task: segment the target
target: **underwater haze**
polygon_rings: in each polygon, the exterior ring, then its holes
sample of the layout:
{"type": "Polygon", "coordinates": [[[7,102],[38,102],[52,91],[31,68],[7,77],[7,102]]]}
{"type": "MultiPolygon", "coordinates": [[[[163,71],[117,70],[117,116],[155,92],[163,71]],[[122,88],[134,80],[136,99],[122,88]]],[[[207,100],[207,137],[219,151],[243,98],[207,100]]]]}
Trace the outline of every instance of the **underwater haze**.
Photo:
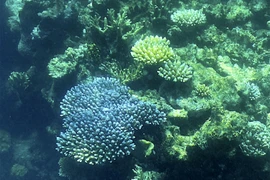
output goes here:
{"type": "Polygon", "coordinates": [[[262,0],[115,0],[0,0],[0,180],[199,180],[256,180],[270,180],[270,2],[262,0]]]}

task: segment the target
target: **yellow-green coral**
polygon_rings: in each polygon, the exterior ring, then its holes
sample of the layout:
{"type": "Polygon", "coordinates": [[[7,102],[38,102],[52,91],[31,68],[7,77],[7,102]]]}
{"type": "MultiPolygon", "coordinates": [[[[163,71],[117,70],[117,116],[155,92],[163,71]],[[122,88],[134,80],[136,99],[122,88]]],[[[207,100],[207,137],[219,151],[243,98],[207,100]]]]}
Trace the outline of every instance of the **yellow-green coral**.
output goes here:
{"type": "Polygon", "coordinates": [[[131,179],[134,180],[159,180],[164,179],[165,175],[166,174],[154,171],[147,171],[143,170],[143,168],[137,165],[135,165],[135,168],[133,170],[134,174],[135,174],[133,178],[131,179]]]}
{"type": "Polygon", "coordinates": [[[207,147],[207,142],[210,140],[220,140],[225,138],[231,141],[234,140],[241,141],[241,137],[243,133],[244,132],[248,122],[248,116],[244,114],[240,114],[240,113],[233,111],[222,110],[205,122],[201,127],[199,131],[198,131],[194,134],[194,138],[196,142],[196,144],[203,148],[207,147]]]}
{"type": "Polygon", "coordinates": [[[210,119],[205,121],[201,128],[195,132],[189,132],[190,135],[185,135],[185,136],[180,133],[180,128],[176,126],[167,126],[164,134],[165,134],[163,147],[167,153],[168,156],[174,159],[183,160],[187,160],[189,156],[188,149],[195,146],[199,146],[202,150],[208,147],[208,141],[218,141],[226,139],[230,141],[236,141],[240,143],[243,141],[243,136],[247,130],[245,128],[248,122],[248,116],[234,111],[229,111],[221,109],[213,110],[213,114],[210,119]]]}
{"type": "Polygon", "coordinates": [[[249,8],[246,2],[240,0],[236,2],[234,1],[229,1],[225,9],[226,13],[226,19],[228,19],[230,21],[242,21],[246,19],[251,16],[252,16],[252,13],[249,8]]]}
{"type": "Polygon", "coordinates": [[[179,127],[175,126],[167,126],[165,132],[165,138],[163,146],[168,156],[173,158],[174,159],[182,160],[186,160],[188,159],[188,155],[187,148],[190,147],[195,146],[196,144],[192,135],[190,136],[184,136],[180,134],[180,130],[179,127]]]}
{"type": "Polygon", "coordinates": [[[119,64],[116,62],[106,62],[101,64],[100,69],[105,71],[107,72],[114,77],[118,79],[123,83],[127,83],[138,79],[142,77],[144,74],[143,68],[142,64],[131,64],[126,68],[121,68],[119,64]]]}
{"type": "Polygon", "coordinates": [[[143,151],[144,156],[146,157],[150,156],[153,152],[154,148],[154,144],[150,141],[144,139],[140,139],[138,142],[137,147],[139,149],[142,151],[143,151]]]}
{"type": "Polygon", "coordinates": [[[77,62],[73,60],[69,59],[70,60],[65,60],[65,58],[61,58],[59,55],[59,57],[55,57],[52,59],[51,60],[48,65],[49,75],[53,78],[58,79],[56,78],[60,78],[68,74],[74,70],[77,64],[77,62]]]}
{"type": "Polygon", "coordinates": [[[13,90],[18,91],[27,89],[30,84],[30,78],[28,74],[26,73],[28,72],[11,72],[11,73],[8,78],[8,85],[11,90],[13,90]]]}
{"type": "Polygon", "coordinates": [[[195,88],[196,95],[197,95],[201,97],[205,97],[210,95],[211,93],[210,88],[204,84],[199,84],[195,87],[196,89],[195,88]]]}
{"type": "Polygon", "coordinates": [[[168,113],[168,118],[172,118],[187,119],[188,117],[188,112],[183,109],[174,109],[168,113]]]}
{"type": "Polygon", "coordinates": [[[151,65],[156,64],[173,59],[174,55],[174,53],[171,47],[169,47],[170,43],[166,38],[164,38],[157,36],[148,36],[144,39],[142,39],[136,42],[134,46],[133,46],[131,50],[131,54],[136,61],[140,63],[142,63],[146,65],[151,65]]]}
{"type": "Polygon", "coordinates": [[[194,69],[185,63],[181,63],[180,61],[169,61],[165,63],[164,67],[160,67],[158,71],[158,74],[165,79],[168,80],[176,82],[185,82],[192,78],[193,70],[194,69]]]}

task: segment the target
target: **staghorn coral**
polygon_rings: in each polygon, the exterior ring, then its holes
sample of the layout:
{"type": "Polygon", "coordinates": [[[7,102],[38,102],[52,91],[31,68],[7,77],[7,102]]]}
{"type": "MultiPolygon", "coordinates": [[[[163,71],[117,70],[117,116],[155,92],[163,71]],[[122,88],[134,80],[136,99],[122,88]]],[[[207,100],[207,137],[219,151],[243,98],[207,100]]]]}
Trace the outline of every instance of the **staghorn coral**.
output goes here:
{"type": "Polygon", "coordinates": [[[168,80],[176,82],[185,82],[192,78],[193,72],[193,68],[186,64],[187,63],[182,63],[179,61],[169,61],[165,63],[164,67],[160,67],[158,71],[158,74],[165,79],[168,80]]]}
{"type": "Polygon", "coordinates": [[[136,61],[140,63],[142,63],[146,65],[151,65],[156,64],[170,60],[174,57],[174,53],[171,47],[169,47],[170,43],[166,38],[164,38],[157,36],[148,36],[144,39],[142,39],[136,42],[134,46],[133,46],[131,50],[131,54],[135,60],[136,61]]]}
{"type": "Polygon", "coordinates": [[[106,62],[102,63],[100,67],[98,68],[105,71],[111,75],[112,75],[112,77],[119,79],[122,83],[126,83],[134,81],[138,79],[139,79],[145,75],[145,73],[143,70],[143,65],[141,64],[131,64],[127,67],[126,68],[122,68],[117,61],[112,61],[114,62],[106,62]]]}
{"type": "Polygon", "coordinates": [[[57,139],[57,150],[66,156],[72,157],[80,162],[85,162],[92,165],[115,161],[118,158],[129,154],[136,147],[133,141],[134,137],[134,131],[139,129],[145,124],[152,124],[156,125],[165,120],[165,113],[161,112],[153,105],[149,103],[142,102],[128,94],[129,88],[120,84],[118,80],[110,78],[96,78],[93,82],[76,86],[68,91],[61,103],[61,115],[64,116],[64,121],[63,125],[65,129],[57,139]]]}

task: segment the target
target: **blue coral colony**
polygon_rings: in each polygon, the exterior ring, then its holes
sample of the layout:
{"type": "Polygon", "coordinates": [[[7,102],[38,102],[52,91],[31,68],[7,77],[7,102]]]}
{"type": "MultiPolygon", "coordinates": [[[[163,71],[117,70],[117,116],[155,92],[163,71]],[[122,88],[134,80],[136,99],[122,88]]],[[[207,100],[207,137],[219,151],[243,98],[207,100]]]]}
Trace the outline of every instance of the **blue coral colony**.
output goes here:
{"type": "Polygon", "coordinates": [[[61,133],[57,140],[58,151],[67,156],[74,158],[80,162],[85,162],[89,164],[100,164],[113,161],[120,157],[131,154],[129,153],[134,150],[135,146],[133,141],[134,137],[134,131],[138,130],[145,124],[150,124],[157,125],[165,121],[165,113],[161,112],[152,104],[140,101],[128,93],[129,88],[121,84],[118,80],[111,78],[95,78],[93,81],[87,84],[82,84],[74,87],[68,91],[61,103],[61,114],[64,118],[64,122],[63,124],[65,131],[61,133]]]}

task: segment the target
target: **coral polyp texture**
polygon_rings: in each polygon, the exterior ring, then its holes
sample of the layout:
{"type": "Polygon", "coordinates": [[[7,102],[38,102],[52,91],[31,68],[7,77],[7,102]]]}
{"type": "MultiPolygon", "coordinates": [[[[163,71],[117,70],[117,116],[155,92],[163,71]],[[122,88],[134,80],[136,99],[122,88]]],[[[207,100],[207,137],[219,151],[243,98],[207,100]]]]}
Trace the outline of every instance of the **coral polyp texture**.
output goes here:
{"type": "Polygon", "coordinates": [[[112,162],[118,158],[129,155],[133,149],[134,151],[135,145],[133,141],[135,137],[134,132],[139,129],[141,129],[143,125],[148,124],[158,125],[165,120],[165,113],[161,112],[152,104],[141,101],[129,94],[129,88],[121,84],[118,80],[111,78],[95,78],[91,83],[78,85],[72,88],[66,94],[61,103],[61,114],[64,118],[63,126],[65,129],[57,139],[57,150],[66,156],[72,157],[80,162],[85,162],[92,165],[101,164],[108,162],[112,162]]]}
{"type": "Polygon", "coordinates": [[[178,25],[182,27],[191,27],[201,25],[206,23],[206,17],[204,13],[200,10],[188,9],[182,9],[184,10],[179,10],[175,12],[171,15],[171,20],[178,25]]]}
{"type": "Polygon", "coordinates": [[[52,78],[57,79],[62,77],[70,73],[75,70],[76,66],[77,65],[79,60],[85,58],[87,55],[88,48],[88,44],[82,44],[77,48],[72,48],[70,47],[66,49],[64,54],[58,55],[50,60],[48,67],[49,74],[52,78]]]}
{"type": "Polygon", "coordinates": [[[165,38],[157,36],[148,36],[144,39],[138,40],[132,48],[131,50],[131,54],[135,60],[136,61],[142,63],[146,65],[151,65],[156,64],[170,60],[174,58],[174,53],[171,47],[169,46],[170,44],[169,40],[165,38]]]}
{"type": "Polygon", "coordinates": [[[176,82],[185,82],[192,78],[193,72],[193,71],[192,67],[191,67],[185,63],[181,63],[180,61],[169,61],[165,63],[164,67],[160,67],[158,71],[158,74],[165,79],[168,80],[176,82]]]}
{"type": "Polygon", "coordinates": [[[247,129],[247,133],[244,134],[242,139],[242,143],[240,145],[242,151],[245,155],[250,156],[256,157],[260,156],[264,156],[270,149],[270,131],[268,127],[262,123],[258,121],[254,121],[252,122],[248,122],[246,129],[247,129]]]}

